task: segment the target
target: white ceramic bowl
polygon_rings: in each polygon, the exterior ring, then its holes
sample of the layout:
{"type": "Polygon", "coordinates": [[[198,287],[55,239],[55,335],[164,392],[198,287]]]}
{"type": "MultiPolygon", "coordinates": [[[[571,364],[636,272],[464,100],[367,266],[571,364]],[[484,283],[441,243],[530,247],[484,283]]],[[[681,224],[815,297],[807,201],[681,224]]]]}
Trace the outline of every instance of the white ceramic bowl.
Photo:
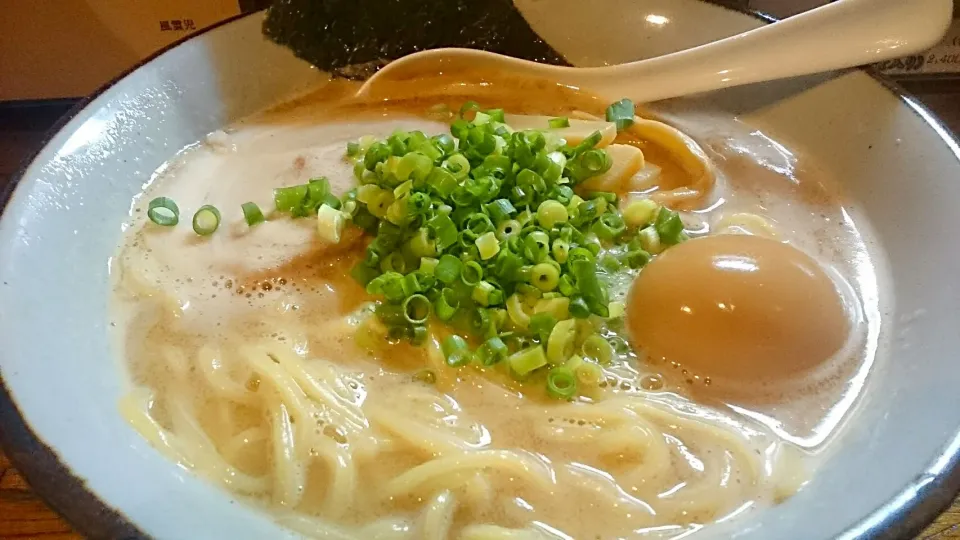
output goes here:
{"type": "MultiPolygon", "coordinates": [[[[223,538],[280,538],[293,536],[256,511],[163,458],[122,421],[117,411],[122,372],[107,340],[108,257],[112,256],[130,200],[156,168],[186,144],[324,78],[322,74],[260,36],[260,13],[222,25],[166,51],[106,88],[72,113],[20,176],[12,192],[0,195],[0,442],[33,486],[80,531],[92,537],[223,538]]],[[[960,371],[954,365],[960,343],[960,261],[953,232],[960,195],[960,144],[917,102],[867,71],[850,72],[728,91],[705,98],[811,155],[842,183],[851,200],[869,218],[885,258],[879,265],[891,284],[882,316],[892,353],[874,368],[859,406],[849,417],[832,455],[805,489],[784,504],[736,523],[734,530],[708,530],[702,535],[749,539],[909,538],[948,504],[960,485],[960,371]]],[[[677,50],[764,24],[763,19],[694,0],[518,0],[517,5],[534,30],[576,65],[621,62],[677,50]]]]}

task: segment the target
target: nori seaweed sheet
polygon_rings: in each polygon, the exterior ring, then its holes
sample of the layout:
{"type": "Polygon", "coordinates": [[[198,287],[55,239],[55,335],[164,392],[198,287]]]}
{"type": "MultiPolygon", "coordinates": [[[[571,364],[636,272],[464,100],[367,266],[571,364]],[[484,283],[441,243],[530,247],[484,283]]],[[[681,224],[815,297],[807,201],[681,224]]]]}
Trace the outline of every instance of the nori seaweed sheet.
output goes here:
{"type": "Polygon", "coordinates": [[[297,56],[323,70],[354,78],[367,76],[386,62],[420,50],[443,47],[462,47],[486,50],[529,60],[561,65],[570,65],[535,33],[510,0],[274,0],[263,25],[263,33],[271,40],[292,50],[297,56]]]}

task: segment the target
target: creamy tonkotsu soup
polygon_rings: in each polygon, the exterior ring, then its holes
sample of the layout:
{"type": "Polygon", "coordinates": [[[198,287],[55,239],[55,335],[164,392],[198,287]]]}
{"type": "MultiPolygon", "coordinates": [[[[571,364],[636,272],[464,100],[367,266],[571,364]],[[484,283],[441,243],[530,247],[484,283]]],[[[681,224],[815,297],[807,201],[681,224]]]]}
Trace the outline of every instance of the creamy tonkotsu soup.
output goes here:
{"type": "Polygon", "coordinates": [[[316,538],[476,539],[677,537],[781,503],[803,487],[860,390],[878,344],[877,283],[862,227],[814,164],[754,129],[703,110],[653,116],[540,81],[490,80],[479,86],[440,80],[401,84],[387,99],[355,99],[356,84],[339,81],[216,132],[170,159],[135,201],[111,272],[115,279],[113,320],[132,388],[119,407],[132,426],[169,459],[263,508],[283,526],[316,538]]]}

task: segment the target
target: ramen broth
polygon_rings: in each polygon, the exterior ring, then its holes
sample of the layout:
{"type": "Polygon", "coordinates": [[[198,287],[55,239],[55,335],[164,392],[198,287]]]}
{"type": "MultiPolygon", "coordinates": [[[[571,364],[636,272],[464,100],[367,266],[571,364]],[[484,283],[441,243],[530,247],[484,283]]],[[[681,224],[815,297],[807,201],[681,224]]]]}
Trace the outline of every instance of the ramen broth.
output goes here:
{"type": "MultiPolygon", "coordinates": [[[[371,298],[348,272],[363,255],[367,239],[349,225],[337,245],[318,239],[315,220],[274,216],[253,228],[244,223],[239,205],[251,200],[264,209],[273,208],[272,189],[325,175],[338,196],[356,185],[352,162],[344,157],[345,144],[366,135],[385,137],[399,128],[433,134],[450,132],[444,104],[455,112],[466,98],[516,114],[602,118],[606,102],[540,81],[508,81],[496,84],[454,88],[425,84],[417,97],[370,102],[351,99],[355,84],[331,81],[313,93],[246,119],[184,150],[159,169],[143,194],[134,201],[122,244],[112,264],[117,342],[132,384],[120,411],[156,448],[181,465],[266,508],[283,525],[321,538],[555,538],[676,537],[733,514],[746,514],[781,502],[803,486],[860,389],[877,343],[876,280],[862,224],[853,219],[829,181],[808,159],[734,120],[702,111],[679,112],[667,118],[700,144],[690,155],[631,132],[621,134],[642,149],[648,165],[638,175],[654,175],[633,197],[652,196],[695,183],[689,163],[700,155],[713,184],[695,197],[663,203],[680,210],[688,235],[751,234],[784,241],[814,258],[834,283],[850,328],[840,350],[811,369],[773,385],[759,382],[733,397],[712,392],[708,376],[636,348],[613,359],[596,390],[570,402],[551,399],[540,389],[487,369],[446,367],[437,343],[450,331],[434,323],[425,346],[391,342],[370,331],[371,298]],[[146,220],[146,202],[159,195],[178,201],[182,222],[203,204],[216,204],[224,216],[219,230],[209,237],[197,236],[187,224],[163,229],[146,220]],[[413,375],[432,367],[436,380],[424,382],[413,375]]],[[[612,298],[626,298],[635,270],[613,278],[612,298]]]]}

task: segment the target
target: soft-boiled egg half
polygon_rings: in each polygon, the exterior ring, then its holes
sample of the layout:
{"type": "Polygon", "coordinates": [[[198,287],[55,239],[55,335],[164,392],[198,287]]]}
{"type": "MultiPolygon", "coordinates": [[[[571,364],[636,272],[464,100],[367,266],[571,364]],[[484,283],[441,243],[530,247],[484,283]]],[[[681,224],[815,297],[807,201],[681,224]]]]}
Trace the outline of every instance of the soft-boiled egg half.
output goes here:
{"type": "Polygon", "coordinates": [[[786,243],[764,237],[741,234],[721,234],[691,240],[670,248],[645,267],[633,284],[628,298],[627,323],[631,340],[652,358],[663,359],[678,367],[688,380],[705,382],[720,396],[749,394],[751,388],[775,386],[799,378],[832,357],[843,347],[851,328],[850,317],[838,288],[826,271],[810,256],[786,243]]]}

